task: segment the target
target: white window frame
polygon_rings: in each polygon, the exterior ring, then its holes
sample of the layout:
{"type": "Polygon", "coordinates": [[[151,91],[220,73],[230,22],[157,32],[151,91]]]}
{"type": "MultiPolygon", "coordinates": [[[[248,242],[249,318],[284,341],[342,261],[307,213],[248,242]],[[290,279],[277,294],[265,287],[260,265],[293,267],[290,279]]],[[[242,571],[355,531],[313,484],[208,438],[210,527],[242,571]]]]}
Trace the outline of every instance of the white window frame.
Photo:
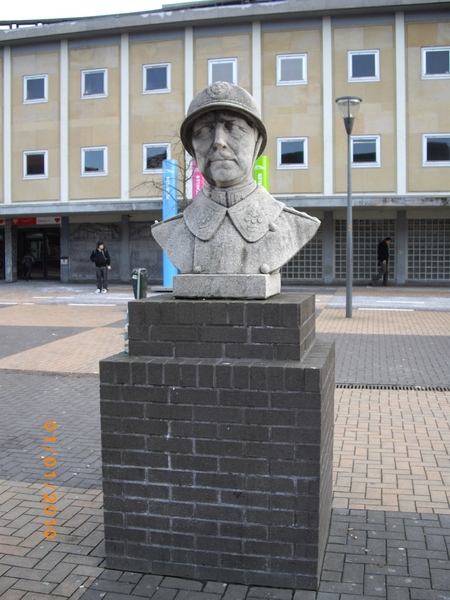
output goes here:
{"type": "Polygon", "coordinates": [[[426,74],[426,56],[428,52],[445,51],[449,52],[449,66],[450,64],[450,46],[443,46],[441,47],[423,47],[421,50],[422,79],[446,79],[450,78],[450,72],[446,73],[438,74],[426,74]]]}
{"type": "Polygon", "coordinates": [[[100,68],[102,69],[97,69],[81,70],[81,99],[102,98],[108,96],[108,68],[100,68]],[[96,94],[85,94],[85,75],[93,73],[103,73],[104,92],[96,94]]]}
{"type": "Polygon", "coordinates": [[[445,134],[440,133],[438,134],[422,134],[422,167],[450,167],[450,161],[427,161],[427,143],[430,138],[450,138],[450,132],[445,134]]]}
{"type": "Polygon", "coordinates": [[[282,138],[277,138],[277,170],[296,169],[308,169],[308,137],[284,137],[282,138]],[[282,158],[282,146],[283,142],[297,142],[302,140],[303,144],[303,151],[304,161],[302,164],[298,163],[292,164],[282,164],[281,160],[282,158]]]}
{"type": "Polygon", "coordinates": [[[307,62],[307,56],[306,52],[301,54],[277,55],[276,58],[276,86],[299,85],[305,85],[308,83],[307,62]],[[284,81],[286,80],[281,80],[281,64],[283,60],[294,60],[296,59],[301,59],[302,65],[303,79],[284,81]]]}
{"type": "Polygon", "coordinates": [[[380,53],[378,49],[367,49],[369,50],[348,51],[348,82],[363,82],[380,81],[380,53]],[[375,55],[375,74],[372,76],[357,77],[353,76],[353,57],[359,55],[375,55]]]}
{"type": "Polygon", "coordinates": [[[231,83],[237,85],[238,81],[238,58],[222,58],[220,59],[208,59],[208,85],[210,85],[214,82],[212,77],[213,73],[213,69],[214,65],[221,63],[231,63],[233,66],[233,80],[231,83]]]}
{"type": "Polygon", "coordinates": [[[158,63],[156,64],[149,64],[143,65],[142,76],[143,76],[142,83],[143,94],[150,94],[171,93],[171,63],[158,63]],[[146,89],[147,79],[147,70],[161,67],[165,67],[167,71],[167,86],[164,88],[153,89],[153,90],[146,89]]]}
{"type": "Polygon", "coordinates": [[[48,74],[40,74],[38,75],[31,75],[23,77],[23,103],[28,104],[43,103],[48,102],[48,74]],[[35,80],[36,79],[44,79],[44,97],[36,99],[27,99],[27,82],[31,80],[35,80]]]}
{"type": "Polygon", "coordinates": [[[48,150],[35,150],[31,151],[23,151],[23,179],[29,180],[30,179],[44,179],[48,178],[48,150]],[[27,157],[31,155],[44,155],[44,174],[33,174],[27,175],[27,157]]]}
{"type": "Polygon", "coordinates": [[[351,136],[351,168],[377,168],[381,167],[381,135],[361,135],[359,136],[351,136]],[[353,146],[355,141],[360,141],[363,140],[375,140],[375,148],[376,160],[373,162],[354,162],[353,158],[354,154],[353,146]]]}
{"type": "Polygon", "coordinates": [[[97,147],[85,147],[81,148],[81,177],[99,177],[108,175],[108,150],[107,146],[99,146],[97,147]],[[104,161],[104,171],[85,171],[85,160],[86,152],[93,151],[99,151],[101,150],[103,151],[104,161]]]}
{"type": "Polygon", "coordinates": [[[150,143],[148,144],[143,144],[143,162],[142,166],[143,170],[143,174],[153,174],[162,173],[163,169],[162,168],[148,169],[146,167],[147,158],[146,149],[150,147],[156,148],[165,147],[167,155],[167,159],[171,158],[171,143],[150,143]]]}

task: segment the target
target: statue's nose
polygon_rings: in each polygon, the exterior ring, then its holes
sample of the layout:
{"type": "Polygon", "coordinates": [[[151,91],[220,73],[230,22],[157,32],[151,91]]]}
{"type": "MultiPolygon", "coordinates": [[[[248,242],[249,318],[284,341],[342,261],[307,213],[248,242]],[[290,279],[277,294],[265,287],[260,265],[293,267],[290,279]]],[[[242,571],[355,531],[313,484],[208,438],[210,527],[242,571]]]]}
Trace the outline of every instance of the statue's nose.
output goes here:
{"type": "Polygon", "coordinates": [[[222,124],[221,125],[220,123],[216,125],[215,131],[214,146],[217,147],[225,147],[227,144],[226,137],[226,133],[225,129],[222,124]]]}

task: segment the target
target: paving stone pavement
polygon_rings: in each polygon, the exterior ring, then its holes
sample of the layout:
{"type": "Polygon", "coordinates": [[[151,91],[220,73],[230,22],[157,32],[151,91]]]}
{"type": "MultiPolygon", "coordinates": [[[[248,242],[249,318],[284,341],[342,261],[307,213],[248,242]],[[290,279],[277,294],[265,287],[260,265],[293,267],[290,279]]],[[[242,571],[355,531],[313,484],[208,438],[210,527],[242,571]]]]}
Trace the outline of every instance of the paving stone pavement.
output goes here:
{"type": "Polygon", "coordinates": [[[71,286],[61,292],[56,283],[37,286],[0,286],[0,334],[5,345],[0,354],[0,599],[37,600],[48,598],[95,600],[149,599],[160,600],[246,600],[262,598],[285,600],[354,600],[358,598],[396,600],[450,600],[450,468],[449,353],[450,313],[444,301],[449,297],[448,290],[354,290],[360,306],[371,309],[379,299],[425,297],[425,305],[414,311],[355,310],[353,320],[345,319],[339,289],[317,289],[317,332],[337,339],[337,382],[344,384],[336,389],[336,403],[333,515],[319,592],[288,590],[186,580],[104,569],[104,560],[97,360],[121,350],[126,289],[111,290],[111,301],[97,306],[84,286],[71,286]],[[44,478],[52,469],[43,465],[43,458],[56,458],[55,478],[44,478]],[[56,432],[45,431],[42,425],[55,421],[56,432]],[[43,507],[55,505],[55,516],[44,514],[43,507]],[[43,538],[54,527],[56,538],[43,538]],[[43,525],[55,518],[57,525],[43,525]],[[43,443],[55,433],[55,441],[43,443]],[[85,303],[81,309],[68,305],[85,303]]]}

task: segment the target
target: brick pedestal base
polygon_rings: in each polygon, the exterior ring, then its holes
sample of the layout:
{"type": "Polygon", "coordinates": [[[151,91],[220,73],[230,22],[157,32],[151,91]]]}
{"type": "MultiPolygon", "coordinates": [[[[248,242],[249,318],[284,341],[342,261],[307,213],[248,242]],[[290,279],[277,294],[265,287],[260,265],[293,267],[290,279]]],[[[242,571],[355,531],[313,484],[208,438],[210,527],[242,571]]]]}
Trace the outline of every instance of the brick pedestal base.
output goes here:
{"type": "Polygon", "coordinates": [[[286,293],[264,301],[212,301],[176,300],[166,295],[130,303],[130,355],[120,354],[100,363],[106,554],[108,568],[196,579],[302,589],[317,589],[331,514],[334,371],[334,347],[315,338],[314,295],[286,293]]]}

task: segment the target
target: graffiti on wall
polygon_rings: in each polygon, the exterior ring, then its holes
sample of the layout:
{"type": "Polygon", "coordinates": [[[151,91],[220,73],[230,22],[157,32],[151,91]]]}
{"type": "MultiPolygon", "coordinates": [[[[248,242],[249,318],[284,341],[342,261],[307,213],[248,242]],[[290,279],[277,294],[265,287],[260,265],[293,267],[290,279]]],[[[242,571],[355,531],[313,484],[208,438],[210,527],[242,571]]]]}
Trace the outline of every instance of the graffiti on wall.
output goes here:
{"type": "Polygon", "coordinates": [[[93,224],[89,223],[82,223],[78,224],[69,224],[69,242],[76,241],[90,240],[95,242],[100,240],[105,241],[112,240],[119,241],[121,238],[121,232],[120,223],[97,223],[93,224]]]}

